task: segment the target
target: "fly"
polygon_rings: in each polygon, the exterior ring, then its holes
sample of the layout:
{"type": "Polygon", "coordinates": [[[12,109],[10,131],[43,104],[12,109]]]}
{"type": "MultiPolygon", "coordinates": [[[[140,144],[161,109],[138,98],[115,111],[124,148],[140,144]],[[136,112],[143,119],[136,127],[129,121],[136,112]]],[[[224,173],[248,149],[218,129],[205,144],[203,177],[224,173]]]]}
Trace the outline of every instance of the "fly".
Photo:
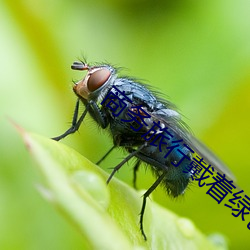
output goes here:
{"type": "Polygon", "coordinates": [[[157,94],[150,90],[147,85],[141,83],[127,77],[119,77],[115,68],[107,64],[91,66],[83,62],[74,62],[71,67],[74,70],[80,70],[87,71],[86,76],[74,85],[73,90],[78,98],[76,104],[71,127],[63,134],[52,139],[58,141],[78,130],[88,112],[98,125],[103,129],[107,129],[113,138],[113,146],[98,163],[108,156],[114,148],[119,147],[125,148],[128,154],[121,163],[116,166],[113,170],[107,181],[108,184],[116,172],[127,162],[132,158],[137,158],[134,168],[134,177],[133,182],[135,187],[136,177],[136,173],[142,162],[149,166],[157,178],[150,188],[144,193],[140,216],[140,229],[145,240],[146,240],[146,235],[143,228],[143,219],[147,198],[155,189],[159,184],[163,185],[170,196],[176,197],[184,193],[187,187],[193,179],[194,173],[187,170],[192,159],[196,153],[221,173],[226,174],[229,178],[234,179],[233,175],[221,161],[217,157],[192,135],[182,120],[180,115],[172,103],[157,97],[157,94]],[[80,102],[84,104],[85,108],[84,112],[79,116],[79,108],[80,102]]]}

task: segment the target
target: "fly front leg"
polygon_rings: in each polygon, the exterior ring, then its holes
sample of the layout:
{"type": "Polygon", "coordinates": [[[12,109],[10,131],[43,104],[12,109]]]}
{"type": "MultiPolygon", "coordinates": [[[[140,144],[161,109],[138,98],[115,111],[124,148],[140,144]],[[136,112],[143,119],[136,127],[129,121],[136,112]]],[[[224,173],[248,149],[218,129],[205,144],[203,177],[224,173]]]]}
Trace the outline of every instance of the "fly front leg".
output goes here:
{"type": "Polygon", "coordinates": [[[80,117],[78,121],[79,106],[79,98],[76,103],[71,127],[64,133],[62,135],[52,138],[54,140],[58,141],[64,138],[70,134],[75,133],[79,128],[86,115],[88,111],[89,107],[88,104],[85,110],[80,117]]]}
{"type": "Polygon", "coordinates": [[[89,112],[99,125],[104,129],[108,126],[108,123],[107,118],[104,112],[102,112],[102,110],[98,107],[97,103],[92,100],[90,100],[88,104],[89,104],[90,108],[89,107],[89,112]]]}
{"type": "Polygon", "coordinates": [[[79,128],[87,113],[88,112],[90,113],[97,122],[102,128],[106,128],[108,124],[107,121],[105,114],[101,111],[97,104],[93,101],[92,100],[87,103],[86,108],[78,120],[79,108],[80,101],[78,98],[75,108],[72,123],[71,127],[64,133],[61,135],[57,137],[51,138],[54,140],[58,141],[64,138],[70,134],[75,133],[79,128]]]}

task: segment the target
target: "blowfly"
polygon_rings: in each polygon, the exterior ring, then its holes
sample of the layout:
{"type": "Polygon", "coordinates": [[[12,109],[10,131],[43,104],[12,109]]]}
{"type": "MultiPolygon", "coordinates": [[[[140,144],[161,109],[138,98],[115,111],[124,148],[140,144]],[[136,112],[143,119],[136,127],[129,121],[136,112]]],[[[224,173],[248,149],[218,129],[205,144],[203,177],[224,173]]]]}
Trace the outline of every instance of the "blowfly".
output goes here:
{"type": "Polygon", "coordinates": [[[140,216],[140,229],[145,240],[146,240],[146,235],[143,228],[143,219],[147,198],[159,184],[162,184],[169,195],[175,197],[183,194],[186,188],[199,173],[198,168],[192,168],[190,163],[194,163],[194,158],[198,162],[202,162],[205,169],[205,162],[210,163],[206,170],[211,166],[221,173],[232,179],[234,178],[232,174],[220,160],[191,134],[181,117],[175,106],[170,102],[161,98],[146,85],[139,82],[132,78],[118,76],[118,70],[107,64],[91,66],[84,62],[74,62],[71,68],[74,70],[80,70],[87,71],[87,75],[73,86],[73,90],[78,98],[76,104],[71,127],[63,134],[52,139],[58,141],[78,130],[87,113],[89,113],[96,123],[103,129],[108,129],[113,139],[113,146],[98,163],[100,163],[114,148],[119,147],[125,148],[128,154],[121,163],[115,166],[110,176],[107,181],[108,184],[115,173],[127,162],[132,158],[136,158],[136,162],[134,168],[134,186],[136,179],[136,172],[142,163],[148,165],[156,177],[156,180],[148,190],[144,193],[140,216]],[[79,115],[79,109],[80,101],[85,107],[84,112],[79,115]]]}

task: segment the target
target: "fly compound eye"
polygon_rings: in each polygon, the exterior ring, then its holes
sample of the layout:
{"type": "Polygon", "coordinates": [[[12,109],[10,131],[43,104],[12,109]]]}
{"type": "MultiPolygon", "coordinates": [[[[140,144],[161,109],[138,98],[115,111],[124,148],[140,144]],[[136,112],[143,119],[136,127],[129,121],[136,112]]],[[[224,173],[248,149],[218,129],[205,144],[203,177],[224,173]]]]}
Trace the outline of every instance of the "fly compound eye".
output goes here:
{"type": "Polygon", "coordinates": [[[111,73],[110,70],[103,68],[104,69],[100,69],[90,74],[87,84],[88,89],[91,93],[92,92],[96,90],[102,86],[108,79],[109,78],[111,73]]]}

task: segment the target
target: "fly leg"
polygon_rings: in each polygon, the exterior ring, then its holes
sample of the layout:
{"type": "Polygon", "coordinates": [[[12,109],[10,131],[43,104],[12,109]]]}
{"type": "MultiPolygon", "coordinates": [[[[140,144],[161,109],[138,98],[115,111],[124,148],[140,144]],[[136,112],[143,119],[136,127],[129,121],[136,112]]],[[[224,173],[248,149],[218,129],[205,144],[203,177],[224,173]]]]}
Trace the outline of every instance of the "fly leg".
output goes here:
{"type": "Polygon", "coordinates": [[[108,184],[116,172],[127,162],[133,157],[148,144],[144,144],[142,145],[138,148],[139,149],[133,151],[120,163],[114,168],[107,181],[107,185],[108,184]]]}
{"type": "Polygon", "coordinates": [[[58,141],[62,139],[70,134],[71,134],[77,131],[79,128],[82,122],[88,111],[88,105],[85,110],[80,117],[78,121],[77,118],[78,120],[79,104],[79,98],[76,103],[71,127],[64,133],[62,135],[52,138],[54,140],[58,141]]]}
{"type": "Polygon", "coordinates": [[[57,137],[51,138],[54,140],[58,141],[67,136],[70,134],[75,133],[79,128],[87,113],[88,112],[95,115],[97,121],[101,126],[102,128],[106,128],[108,124],[107,125],[106,117],[101,111],[97,104],[93,101],[89,101],[89,102],[86,106],[86,108],[78,120],[79,106],[80,100],[78,99],[76,103],[71,127],[64,133],[61,135],[57,137]]]}
{"type": "Polygon", "coordinates": [[[95,119],[100,126],[104,129],[106,128],[108,124],[106,116],[101,110],[98,106],[97,103],[92,100],[91,99],[88,103],[89,107],[89,111],[95,119]]]}
{"type": "Polygon", "coordinates": [[[146,206],[146,201],[147,197],[151,194],[162,181],[166,174],[167,173],[162,173],[164,174],[160,175],[150,188],[144,193],[143,197],[143,201],[141,210],[140,215],[140,229],[142,234],[144,238],[144,240],[147,240],[147,238],[143,228],[143,218],[146,206]]]}
{"type": "Polygon", "coordinates": [[[137,160],[135,165],[133,169],[133,186],[136,190],[137,189],[136,186],[137,172],[141,163],[141,161],[139,160],[137,160]]]}
{"type": "Polygon", "coordinates": [[[113,146],[112,147],[100,160],[95,164],[98,165],[111,153],[116,146],[115,145],[113,146]]]}

